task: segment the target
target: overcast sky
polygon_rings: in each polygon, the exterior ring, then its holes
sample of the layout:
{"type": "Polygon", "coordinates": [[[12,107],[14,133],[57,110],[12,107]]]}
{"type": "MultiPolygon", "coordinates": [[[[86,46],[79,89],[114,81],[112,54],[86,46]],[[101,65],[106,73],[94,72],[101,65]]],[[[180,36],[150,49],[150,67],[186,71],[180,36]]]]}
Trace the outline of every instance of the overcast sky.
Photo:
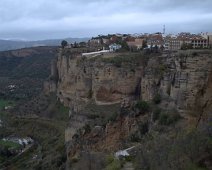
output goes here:
{"type": "Polygon", "coordinates": [[[61,38],[70,37],[89,37],[101,34],[116,33],[129,33],[162,32],[163,26],[165,24],[167,33],[174,33],[183,31],[198,32],[212,32],[212,0],[33,0],[0,0],[0,39],[24,39],[28,40],[61,38]]]}

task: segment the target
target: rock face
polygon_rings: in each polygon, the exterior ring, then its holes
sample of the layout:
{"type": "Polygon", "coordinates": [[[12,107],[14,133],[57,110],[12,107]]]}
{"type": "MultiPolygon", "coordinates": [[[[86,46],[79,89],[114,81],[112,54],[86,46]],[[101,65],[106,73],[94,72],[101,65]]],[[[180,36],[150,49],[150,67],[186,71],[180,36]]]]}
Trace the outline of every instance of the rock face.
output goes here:
{"type": "MultiPolygon", "coordinates": [[[[51,92],[56,91],[59,98],[64,104],[70,107],[73,112],[80,112],[89,101],[94,100],[97,105],[109,105],[117,103],[120,103],[126,99],[133,99],[140,98],[146,101],[151,101],[158,92],[164,99],[168,99],[169,103],[178,109],[187,110],[193,109],[197,102],[197,98],[205,94],[206,87],[210,84],[209,79],[212,68],[212,55],[210,51],[204,51],[194,52],[191,54],[187,52],[178,53],[170,55],[170,54],[159,55],[156,57],[150,57],[147,65],[144,69],[144,65],[134,65],[133,67],[126,64],[118,67],[112,62],[105,62],[102,60],[97,60],[98,56],[94,58],[90,57],[82,57],[80,52],[71,53],[70,51],[65,51],[60,50],[57,61],[52,61],[52,71],[49,82],[45,84],[46,91],[51,92]]],[[[107,58],[109,56],[103,56],[107,58]]]]}
{"type": "Polygon", "coordinates": [[[207,85],[210,80],[209,77],[211,76],[212,66],[212,53],[206,54],[200,52],[196,54],[197,53],[189,54],[184,53],[173,55],[165,55],[160,57],[156,60],[152,58],[149,62],[145,70],[145,74],[142,79],[141,84],[141,98],[147,101],[152,100],[157,93],[161,94],[164,99],[168,99],[169,105],[178,109],[182,110],[193,111],[197,109],[195,106],[205,105],[204,104],[200,104],[201,100],[197,101],[200,97],[206,95],[205,91],[209,85],[207,85]]]}
{"type": "MultiPolygon", "coordinates": [[[[47,93],[52,92],[56,92],[58,97],[65,105],[70,107],[70,120],[65,135],[65,139],[67,146],[68,158],[76,156],[77,148],[83,148],[78,144],[71,142],[77,138],[77,134],[80,130],[84,135],[86,125],[92,122],[88,117],[90,116],[86,108],[91,103],[97,106],[105,106],[105,110],[96,111],[98,116],[104,113],[107,114],[111,113],[110,107],[115,104],[119,104],[119,107],[130,107],[130,103],[136,100],[140,99],[151,102],[158,93],[162,99],[161,107],[168,109],[175,109],[179,111],[181,115],[185,117],[188,113],[197,114],[199,118],[198,123],[203,119],[205,115],[210,114],[212,103],[212,51],[205,50],[192,52],[183,52],[171,54],[159,54],[153,56],[149,55],[147,63],[143,62],[132,62],[133,57],[128,60],[119,57],[126,54],[122,53],[116,56],[109,54],[108,55],[81,57],[81,51],[74,52],[68,49],[65,49],[60,51],[56,62],[52,62],[52,73],[49,80],[45,85],[45,90],[47,93]]],[[[92,137],[100,151],[105,149],[106,144],[111,143],[111,146],[119,147],[113,143],[128,136],[133,128],[136,124],[136,119],[120,119],[120,126],[117,122],[117,127],[108,125],[105,129],[101,129],[100,137],[96,139],[95,135],[92,137]],[[101,137],[101,141],[97,140],[101,137]]],[[[129,57],[134,54],[130,54],[126,57],[129,57]]],[[[94,126],[98,125],[95,121],[94,126]]],[[[139,54],[140,58],[144,57],[139,54]]]]}
{"type": "Polygon", "coordinates": [[[53,80],[57,79],[59,81],[50,81],[49,86],[50,91],[54,91],[56,86],[58,86],[56,90],[59,98],[65,105],[69,106],[75,112],[79,112],[88,101],[94,100],[97,105],[108,105],[112,104],[119,103],[126,98],[134,98],[140,95],[140,83],[143,71],[143,66],[137,66],[133,69],[127,66],[121,67],[117,67],[113,64],[96,60],[92,58],[85,58],[78,54],[62,55],[62,51],[59,55],[57,62],[57,70],[53,69],[51,77],[53,77],[53,80]],[[58,74],[58,77],[54,76],[58,74]]]}

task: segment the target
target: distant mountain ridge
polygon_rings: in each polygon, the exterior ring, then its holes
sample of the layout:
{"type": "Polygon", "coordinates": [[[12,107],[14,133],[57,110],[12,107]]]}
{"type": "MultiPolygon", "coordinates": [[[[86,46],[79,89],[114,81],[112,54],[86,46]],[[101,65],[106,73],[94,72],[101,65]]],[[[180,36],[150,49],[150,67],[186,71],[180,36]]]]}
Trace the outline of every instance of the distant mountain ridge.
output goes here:
{"type": "Polygon", "coordinates": [[[87,41],[90,39],[88,38],[66,38],[64,39],[53,39],[43,40],[31,41],[15,40],[1,40],[0,38],[0,51],[4,51],[18,49],[30,47],[43,46],[56,46],[60,45],[61,41],[64,40],[65,40],[70,43],[87,41]]]}

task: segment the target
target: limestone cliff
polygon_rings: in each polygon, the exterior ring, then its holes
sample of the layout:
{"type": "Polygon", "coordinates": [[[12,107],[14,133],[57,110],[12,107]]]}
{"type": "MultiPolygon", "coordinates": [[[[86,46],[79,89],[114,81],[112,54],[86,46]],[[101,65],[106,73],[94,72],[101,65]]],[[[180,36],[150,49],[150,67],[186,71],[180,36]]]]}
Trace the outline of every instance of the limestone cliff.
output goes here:
{"type": "MultiPolygon", "coordinates": [[[[211,89],[210,85],[209,85],[212,68],[212,56],[211,52],[207,53],[207,51],[199,51],[198,53],[194,52],[193,53],[185,52],[172,55],[166,55],[160,56],[157,60],[154,58],[150,59],[149,63],[145,70],[145,74],[142,79],[141,84],[141,98],[148,101],[152,99],[156,93],[161,94],[163,98],[167,105],[171,105],[179,110],[191,112],[200,111],[196,108],[205,105],[204,100],[203,102],[199,99],[205,95],[206,95],[206,89],[209,88],[211,89]]],[[[205,102],[211,102],[211,94],[210,97],[205,102]]]]}
{"type": "Polygon", "coordinates": [[[187,122],[193,115],[195,118],[195,125],[197,126],[211,115],[212,97],[212,78],[212,51],[208,50],[183,51],[171,54],[159,54],[125,53],[115,53],[93,56],[82,57],[80,49],[76,52],[71,49],[63,49],[58,55],[57,61],[52,63],[52,73],[49,80],[45,85],[46,92],[56,92],[58,97],[65,105],[70,107],[70,121],[65,133],[65,139],[67,146],[67,154],[70,159],[76,155],[79,150],[106,151],[111,151],[122,146],[121,142],[126,140],[138,127],[138,122],[145,121],[142,125],[146,126],[145,122],[148,122],[147,131],[151,128],[152,116],[148,115],[125,117],[119,116],[116,123],[112,124],[105,123],[100,121],[101,118],[114,113],[125,114],[129,114],[136,111],[131,109],[136,100],[143,100],[151,103],[154,99],[156,95],[160,95],[161,99],[160,108],[167,110],[176,110],[187,122]],[[80,134],[82,141],[78,138],[80,134]]]}
{"type": "MultiPolygon", "coordinates": [[[[156,94],[160,93],[165,101],[168,101],[168,104],[181,110],[192,110],[197,103],[197,99],[205,94],[206,87],[208,87],[210,83],[210,78],[212,67],[212,57],[210,51],[187,52],[183,52],[172,54],[166,54],[150,57],[147,66],[143,63],[125,63],[121,65],[117,65],[111,58],[117,58],[121,56],[130,58],[124,54],[97,56],[82,57],[80,51],[73,53],[68,49],[59,52],[57,61],[52,62],[52,73],[50,77],[50,81],[45,85],[47,91],[56,91],[59,98],[63,103],[71,108],[75,112],[79,112],[89,101],[93,100],[98,105],[109,105],[117,103],[120,103],[125,100],[129,100],[141,98],[142,100],[149,101],[153,99],[156,94]]],[[[144,56],[140,55],[141,59],[144,56]]]]}
{"type": "MultiPolygon", "coordinates": [[[[92,100],[94,100],[97,105],[112,105],[110,104],[120,103],[123,99],[127,99],[139,97],[140,93],[140,83],[143,71],[143,65],[125,65],[118,67],[109,61],[102,60],[102,58],[112,57],[110,55],[106,56],[88,57],[82,57],[80,53],[76,54],[62,55],[62,51],[59,55],[57,62],[57,70],[53,69],[52,74],[53,80],[50,81],[50,91],[54,91],[56,89],[53,87],[57,86],[57,93],[60,100],[66,105],[70,107],[73,111],[78,112],[82,109],[85,104],[92,100]],[[54,81],[57,74],[58,74],[58,80],[54,81]]],[[[53,68],[55,65],[53,62],[53,68]]]]}

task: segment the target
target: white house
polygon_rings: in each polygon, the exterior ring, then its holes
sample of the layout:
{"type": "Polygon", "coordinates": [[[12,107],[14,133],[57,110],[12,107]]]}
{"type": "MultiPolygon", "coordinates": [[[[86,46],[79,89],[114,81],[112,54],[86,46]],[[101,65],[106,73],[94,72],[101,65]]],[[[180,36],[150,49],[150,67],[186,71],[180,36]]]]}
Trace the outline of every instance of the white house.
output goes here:
{"type": "Polygon", "coordinates": [[[109,45],[109,51],[112,52],[118,50],[122,48],[123,47],[119,44],[114,43],[114,44],[109,45]]]}
{"type": "Polygon", "coordinates": [[[129,150],[130,151],[134,148],[136,147],[134,146],[133,146],[129,148],[124,150],[120,150],[113,155],[118,159],[121,157],[125,157],[130,156],[129,150]]]}

